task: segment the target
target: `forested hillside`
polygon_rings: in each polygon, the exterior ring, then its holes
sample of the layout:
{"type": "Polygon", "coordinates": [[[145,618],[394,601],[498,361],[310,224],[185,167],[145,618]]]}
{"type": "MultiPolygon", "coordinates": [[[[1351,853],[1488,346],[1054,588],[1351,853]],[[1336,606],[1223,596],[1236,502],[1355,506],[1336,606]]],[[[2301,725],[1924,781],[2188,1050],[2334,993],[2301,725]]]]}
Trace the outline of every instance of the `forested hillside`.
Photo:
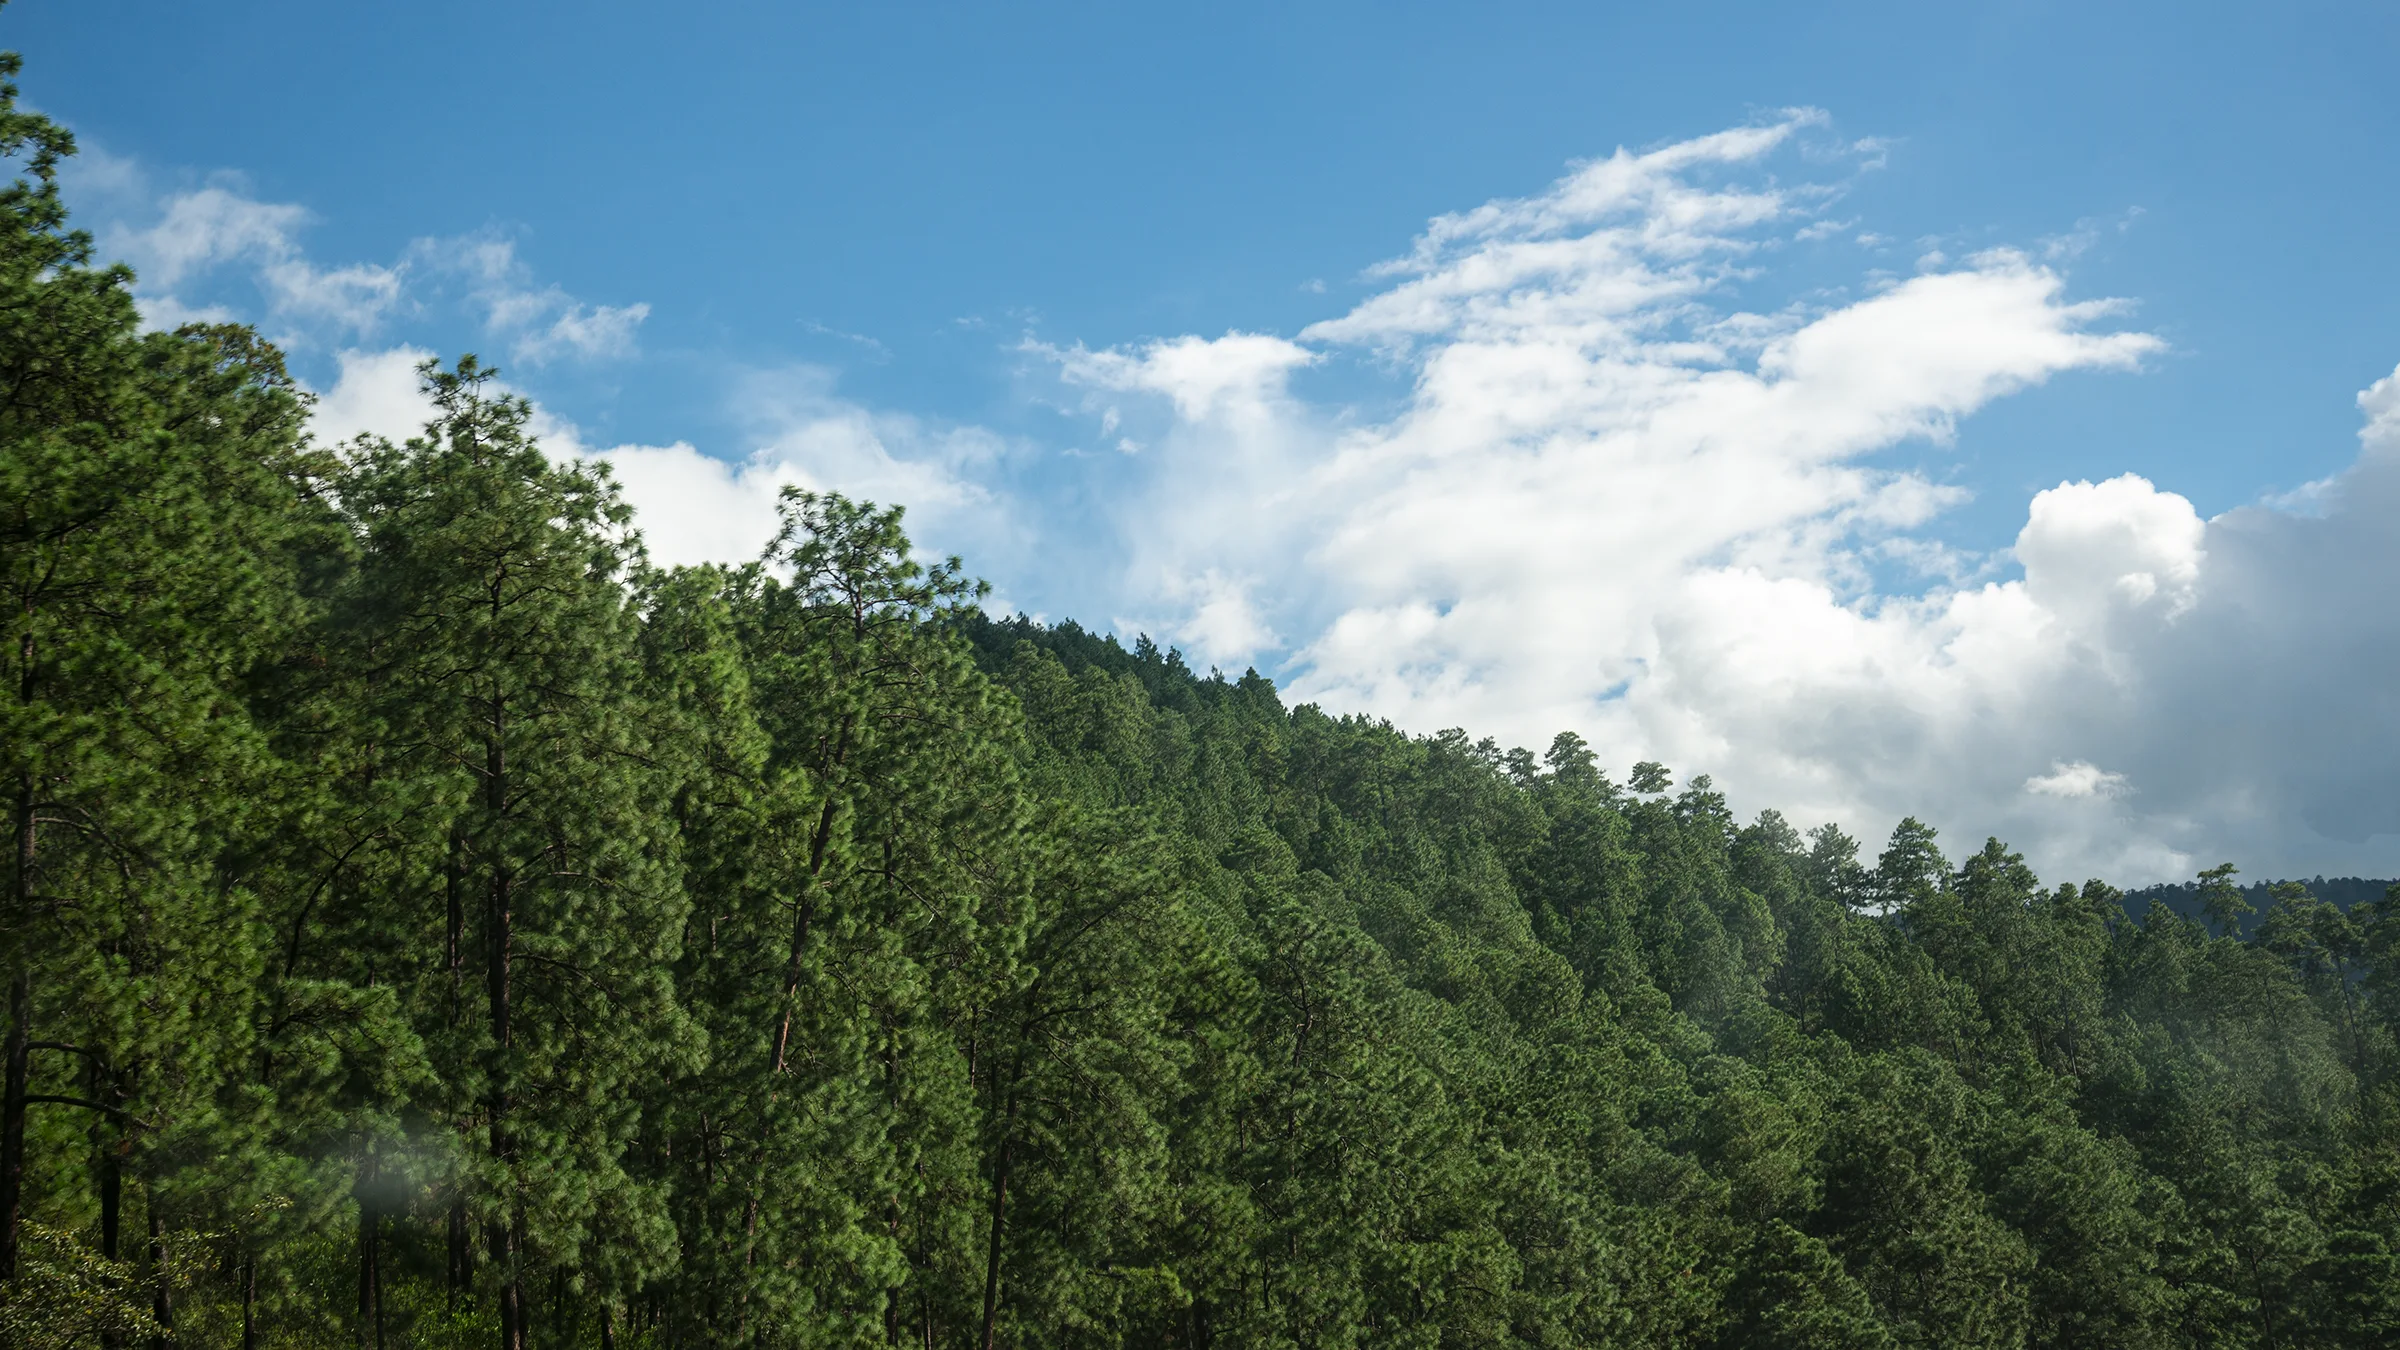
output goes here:
{"type": "Polygon", "coordinates": [[[1879,849],[1775,815],[1737,821],[1706,778],[1603,765],[1570,733],[1538,754],[1284,703],[1267,679],[1202,677],[1154,646],[984,614],[960,564],[919,565],[894,510],[794,491],[767,556],[743,568],[658,570],[605,472],[549,459],[474,358],[425,371],[438,416],[409,442],[316,446],[278,353],[236,326],[142,332],[124,273],[68,228],[54,182],[65,134],[14,104],[0,136],[21,177],[0,200],[0,567],[6,584],[6,1088],[0,1159],[0,1340],[11,1346],[1224,1347],[2372,1346],[2400,1342],[2400,905],[2333,906],[2286,884],[2246,940],[2230,874],[2204,879],[2205,924],[2155,905],[2133,920],[2104,882],[2044,886],[2001,841],[1955,844],[1908,820],[1879,849]]]}
{"type": "MultiPolygon", "coordinates": [[[[2395,883],[2388,880],[2352,877],[2318,878],[2295,882],[2252,881],[2238,885],[2240,901],[2248,907],[2239,920],[2242,935],[2252,935],[2265,917],[2275,911],[2279,886],[2298,884],[2316,898],[2345,911],[2381,901],[2395,883]]],[[[2129,916],[2140,918],[2153,902],[2161,903],[2180,916],[2198,921],[2207,921],[2218,893],[2204,880],[2156,884],[2127,891],[2123,901],[2129,916]]]]}

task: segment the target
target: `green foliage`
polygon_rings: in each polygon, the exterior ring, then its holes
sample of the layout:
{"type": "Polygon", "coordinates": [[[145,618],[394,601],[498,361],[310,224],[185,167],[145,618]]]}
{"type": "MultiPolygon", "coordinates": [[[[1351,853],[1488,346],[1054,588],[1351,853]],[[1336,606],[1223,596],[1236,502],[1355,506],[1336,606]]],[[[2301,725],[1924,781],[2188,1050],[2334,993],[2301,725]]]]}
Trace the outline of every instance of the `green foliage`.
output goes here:
{"type": "Polygon", "coordinates": [[[2240,932],[2245,919],[2255,911],[2232,880],[2238,870],[2228,862],[2199,873],[2199,908],[2217,927],[2221,934],[2232,934],[2240,932]]]}
{"type": "Polygon", "coordinates": [[[167,1330],[154,1315],[156,1290],[162,1282],[170,1292],[188,1288],[203,1269],[195,1238],[182,1236],[157,1270],[145,1272],[131,1262],[106,1259],[68,1232],[35,1222],[23,1225],[18,1276],[0,1286],[0,1342],[24,1350],[67,1350],[96,1343],[125,1343],[167,1330]]]}

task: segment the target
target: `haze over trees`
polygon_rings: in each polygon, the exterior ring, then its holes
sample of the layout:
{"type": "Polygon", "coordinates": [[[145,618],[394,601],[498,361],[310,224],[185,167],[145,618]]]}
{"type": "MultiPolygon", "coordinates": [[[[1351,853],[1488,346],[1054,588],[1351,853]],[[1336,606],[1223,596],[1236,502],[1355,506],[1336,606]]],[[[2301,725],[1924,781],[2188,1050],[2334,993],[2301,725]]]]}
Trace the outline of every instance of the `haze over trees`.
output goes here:
{"type": "Polygon", "coordinates": [[[2400,1338],[2400,903],[2332,904],[2288,882],[2258,897],[2214,869],[2191,892],[2203,920],[2156,903],[2131,916],[2104,882],[2045,886],[1998,840],[1958,850],[1912,819],[1873,851],[1834,828],[1735,820],[1709,782],[1642,763],[1617,782],[1572,733],[1534,753],[1283,704],[1267,679],[1194,674],[1173,651],[983,613],[959,563],[921,564],[891,509],[795,490],[767,555],[748,567],[657,570],[604,470],[553,461],[474,357],[424,371],[437,416],[409,442],[317,446],[278,353],[239,326],[143,333],[128,285],[67,222],[54,179],[67,134],[16,104],[0,97],[0,145],[19,175],[0,197],[0,572],[6,588],[6,1089],[0,1124],[0,1337],[17,1346],[813,1346],[2370,1346],[2400,1338]]]}

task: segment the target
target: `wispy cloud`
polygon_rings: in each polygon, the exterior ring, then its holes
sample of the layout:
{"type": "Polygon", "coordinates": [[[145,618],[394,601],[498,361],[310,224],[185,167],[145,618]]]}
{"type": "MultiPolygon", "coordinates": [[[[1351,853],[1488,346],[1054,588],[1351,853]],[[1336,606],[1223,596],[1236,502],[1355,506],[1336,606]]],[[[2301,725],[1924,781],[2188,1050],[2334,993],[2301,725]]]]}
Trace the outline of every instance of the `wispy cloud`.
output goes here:
{"type": "Polygon", "coordinates": [[[462,282],[472,304],[482,311],[486,333],[505,342],[515,360],[540,366],[560,357],[588,359],[624,358],[635,354],[638,329],[651,313],[647,302],[621,306],[587,305],[554,284],[537,284],[530,267],[517,256],[515,241],[495,231],[459,237],[418,239],[409,247],[408,264],[435,278],[462,282]]]}
{"type": "Polygon", "coordinates": [[[261,202],[224,183],[167,196],[154,223],[135,229],[120,222],[107,230],[102,240],[110,251],[132,263],[141,279],[145,310],[156,321],[212,312],[179,299],[178,290],[220,267],[241,266],[253,273],[274,319],[286,323],[325,325],[340,333],[371,333],[401,299],[401,268],[364,263],[324,268],[307,259],[298,236],[314,219],[299,205],[261,202]]]}
{"type": "Polygon", "coordinates": [[[600,360],[631,356],[649,304],[586,304],[556,285],[537,282],[509,237],[492,230],[461,237],[416,239],[393,262],[320,263],[311,257],[302,238],[318,219],[303,205],[259,200],[237,176],[220,174],[201,186],[157,192],[137,163],[103,153],[71,179],[71,190],[100,210],[102,250],[135,266],[138,300],[148,323],[163,327],[197,319],[221,320],[241,313],[265,321],[286,344],[328,347],[385,333],[400,319],[431,317],[457,299],[478,315],[485,338],[502,343],[512,361],[539,366],[559,359],[600,360]],[[241,280],[254,287],[255,309],[237,291],[241,280]]]}

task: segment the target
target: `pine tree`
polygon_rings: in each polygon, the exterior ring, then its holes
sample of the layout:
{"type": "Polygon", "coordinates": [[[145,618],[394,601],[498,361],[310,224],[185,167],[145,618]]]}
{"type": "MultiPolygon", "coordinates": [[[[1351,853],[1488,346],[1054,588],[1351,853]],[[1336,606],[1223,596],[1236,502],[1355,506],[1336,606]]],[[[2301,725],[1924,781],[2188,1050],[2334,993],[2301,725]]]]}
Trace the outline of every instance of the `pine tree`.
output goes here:
{"type": "Polygon", "coordinates": [[[673,818],[657,808],[670,784],[658,768],[657,716],[638,649],[640,546],[615,488],[597,470],[552,464],[527,434],[528,404],[490,391],[491,371],[466,357],[451,372],[427,365],[424,386],[438,414],[419,439],[360,445],[338,484],[360,544],[357,581],[334,619],[362,692],[352,717],[354,799],[381,804],[381,817],[344,833],[376,840],[376,865],[341,878],[329,902],[349,910],[365,952],[388,965],[368,977],[394,986],[428,1047],[437,1085],[405,1105],[441,1128],[456,1151],[456,1200],[484,1237],[505,1350],[530,1343],[538,1295],[550,1291],[550,1316],[573,1327],[599,1320],[584,1296],[598,1280],[618,1287],[668,1268],[674,1253],[663,1191],[629,1172],[625,1156],[657,1083],[695,1061],[701,1043],[675,999],[670,969],[687,916],[673,818]]]}
{"type": "Polygon", "coordinates": [[[714,732],[728,746],[713,777],[738,828],[709,830],[706,935],[693,934],[681,979],[703,996],[714,1060],[674,1110],[672,1132],[686,1268],[676,1279],[679,1323],[722,1344],[831,1345],[870,1335],[952,1336],[976,1321],[978,1111],[973,1097],[985,1011],[1011,984],[1027,908],[1024,815],[1010,702],[984,679],[949,626],[979,592],[951,563],[925,569],[912,560],[898,511],[793,491],[766,563],[729,578],[720,605],[740,644],[748,710],[714,732]],[[759,731],[727,732],[747,716],[759,731]]]}
{"type": "Polygon", "coordinates": [[[125,269],[92,267],[89,237],[68,228],[55,174],[73,139],[51,122],[15,108],[16,56],[0,56],[0,148],[23,172],[0,196],[0,375],[12,392],[0,409],[0,577],[7,593],[7,690],[0,708],[0,775],[9,799],[11,849],[0,961],[8,993],[5,1102],[0,1105],[0,1278],[16,1272],[24,1223],[38,1213],[60,1227],[94,1229],[101,1261],[131,1260],[160,1335],[175,1317],[169,1231],[196,1200],[176,1191],[182,1162],[214,1152],[224,1135],[221,1094],[245,1043],[253,978],[250,893],[228,860],[253,822],[262,750],[244,698],[251,675],[299,619],[289,578],[309,467],[298,447],[302,403],[273,351],[238,328],[199,328],[141,336],[125,269]],[[136,1222],[151,1235],[136,1253],[124,1230],[136,1222]]]}

